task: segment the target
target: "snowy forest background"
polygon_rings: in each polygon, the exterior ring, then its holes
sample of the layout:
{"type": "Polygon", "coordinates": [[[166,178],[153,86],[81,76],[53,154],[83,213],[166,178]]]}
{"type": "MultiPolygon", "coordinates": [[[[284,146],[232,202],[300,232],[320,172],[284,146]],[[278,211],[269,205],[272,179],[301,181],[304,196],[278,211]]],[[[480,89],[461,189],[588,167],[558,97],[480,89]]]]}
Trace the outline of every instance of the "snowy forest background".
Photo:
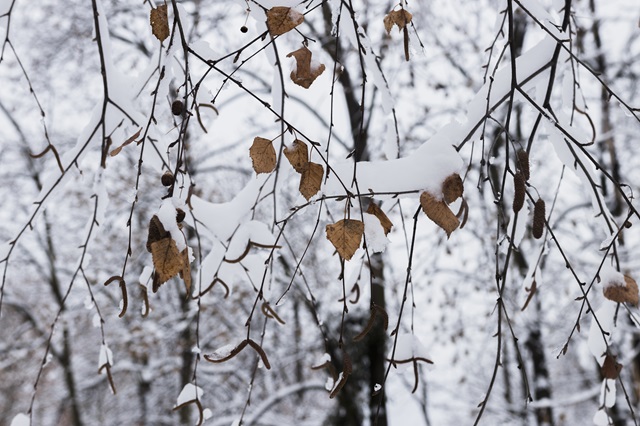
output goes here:
{"type": "Polygon", "coordinates": [[[106,0],[0,0],[0,273],[0,425],[173,425],[177,424],[248,425],[638,424],[640,405],[640,319],[638,311],[639,244],[640,135],[640,8],[635,0],[486,0],[464,1],[292,0],[178,1],[161,2],[106,0]]]}

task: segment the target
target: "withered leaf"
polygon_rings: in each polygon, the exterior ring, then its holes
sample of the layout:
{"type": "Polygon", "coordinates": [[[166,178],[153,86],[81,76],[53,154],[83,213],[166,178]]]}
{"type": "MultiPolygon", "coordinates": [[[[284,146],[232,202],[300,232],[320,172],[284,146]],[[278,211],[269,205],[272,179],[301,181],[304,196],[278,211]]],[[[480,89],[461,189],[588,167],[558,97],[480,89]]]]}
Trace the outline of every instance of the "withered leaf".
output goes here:
{"type": "Polygon", "coordinates": [[[167,4],[156,7],[156,9],[151,9],[150,14],[150,22],[152,29],[152,34],[162,42],[169,36],[170,32],[168,21],[167,10],[167,4]]]}
{"type": "Polygon", "coordinates": [[[140,128],[135,134],[130,137],[122,144],[110,152],[110,156],[116,156],[122,149],[124,147],[128,145],[133,142],[136,138],[138,138],[142,130],[142,128],[140,128]]]}
{"type": "Polygon", "coordinates": [[[164,227],[157,215],[154,215],[150,221],[149,226],[148,233],[148,237],[146,247],[149,252],[152,252],[152,243],[157,242],[170,237],[170,233],[164,229],[164,227]]]}
{"type": "Polygon", "coordinates": [[[462,180],[459,174],[455,173],[445,179],[442,185],[442,189],[444,201],[448,204],[453,202],[462,196],[464,189],[462,180]]]}
{"type": "Polygon", "coordinates": [[[298,85],[305,88],[309,88],[316,78],[323,73],[325,69],[325,65],[323,64],[312,63],[312,53],[305,45],[303,47],[288,54],[287,57],[294,57],[296,61],[296,69],[290,73],[290,77],[293,82],[298,85]]]}
{"type": "Polygon", "coordinates": [[[296,172],[303,173],[309,162],[308,157],[309,159],[308,149],[307,145],[303,141],[296,139],[293,143],[291,147],[284,147],[284,153],[286,157],[296,172]]]}
{"type": "Polygon", "coordinates": [[[423,210],[430,219],[439,226],[447,233],[447,238],[459,225],[459,221],[444,201],[439,200],[429,193],[425,191],[420,195],[420,203],[423,210]]]}
{"type": "Polygon", "coordinates": [[[276,164],[276,153],[271,140],[259,137],[255,137],[250,150],[250,156],[252,160],[254,170],[256,174],[272,172],[275,168],[276,164]]]}
{"type": "Polygon", "coordinates": [[[632,305],[638,305],[639,299],[639,291],[638,286],[635,280],[625,274],[624,278],[625,282],[625,286],[613,285],[604,286],[603,293],[606,298],[612,301],[620,303],[628,303],[632,305]]]}
{"type": "Polygon", "coordinates": [[[322,165],[313,162],[309,162],[302,173],[299,188],[300,193],[308,200],[320,191],[324,174],[324,170],[322,165]]]}
{"type": "Polygon", "coordinates": [[[601,372],[603,377],[607,379],[613,379],[613,380],[617,379],[622,368],[622,365],[616,361],[617,357],[609,354],[607,354],[601,368],[601,372]]]}
{"type": "Polygon", "coordinates": [[[270,9],[266,12],[267,18],[267,25],[269,33],[273,36],[281,35],[288,32],[299,25],[304,21],[304,15],[292,8],[280,6],[277,6],[270,9]]]}
{"type": "Polygon", "coordinates": [[[364,223],[358,220],[344,219],[332,224],[326,226],[327,239],[332,243],[342,258],[349,261],[360,246],[364,230],[364,223]]]}
{"type": "Polygon", "coordinates": [[[153,262],[156,272],[153,289],[155,292],[159,286],[173,277],[183,270],[184,263],[184,259],[180,252],[179,252],[175,242],[172,238],[168,237],[151,243],[151,250],[153,262]]]}
{"type": "Polygon", "coordinates": [[[385,236],[392,230],[393,224],[384,212],[375,202],[371,202],[368,207],[366,212],[373,215],[378,218],[384,230],[385,236]]]}
{"type": "Polygon", "coordinates": [[[392,11],[387,14],[383,20],[386,32],[389,34],[394,25],[398,26],[398,30],[402,30],[412,21],[412,14],[405,9],[401,9],[396,11],[392,11]]]}

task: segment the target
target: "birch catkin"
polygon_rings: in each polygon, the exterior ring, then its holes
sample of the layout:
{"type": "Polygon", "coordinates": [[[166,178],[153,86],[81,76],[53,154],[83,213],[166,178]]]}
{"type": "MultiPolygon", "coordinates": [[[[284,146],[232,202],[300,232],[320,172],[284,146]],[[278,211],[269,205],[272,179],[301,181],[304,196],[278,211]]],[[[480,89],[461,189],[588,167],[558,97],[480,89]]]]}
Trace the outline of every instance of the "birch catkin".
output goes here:
{"type": "Polygon", "coordinates": [[[513,205],[512,205],[514,213],[518,213],[522,208],[524,203],[525,197],[525,180],[521,172],[517,172],[514,176],[514,189],[515,193],[514,194],[513,205]]]}
{"type": "Polygon", "coordinates": [[[544,230],[545,222],[546,210],[545,203],[540,197],[536,202],[534,207],[533,220],[533,224],[532,233],[534,238],[537,239],[541,238],[544,230]]]}

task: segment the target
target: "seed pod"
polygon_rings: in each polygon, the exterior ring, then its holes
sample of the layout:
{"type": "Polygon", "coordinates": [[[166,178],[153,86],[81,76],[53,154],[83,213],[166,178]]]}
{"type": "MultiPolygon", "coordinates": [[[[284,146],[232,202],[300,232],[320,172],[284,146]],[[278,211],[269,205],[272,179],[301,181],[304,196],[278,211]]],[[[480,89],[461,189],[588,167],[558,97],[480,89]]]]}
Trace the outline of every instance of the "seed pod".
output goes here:
{"type": "Polygon", "coordinates": [[[171,108],[173,115],[178,116],[182,115],[184,111],[184,106],[182,101],[181,100],[177,100],[172,103],[171,108]]]}
{"type": "Polygon", "coordinates": [[[535,239],[541,238],[543,234],[545,223],[545,218],[546,214],[545,202],[539,198],[534,205],[533,220],[532,234],[535,239]]]}
{"type": "Polygon", "coordinates": [[[525,150],[521,149],[517,151],[517,156],[518,166],[523,176],[525,181],[528,181],[530,177],[530,172],[529,155],[525,150]]]}
{"type": "Polygon", "coordinates": [[[167,171],[162,175],[161,179],[162,185],[166,187],[169,187],[174,184],[175,179],[173,173],[169,171],[167,171]]]}
{"type": "Polygon", "coordinates": [[[522,208],[524,203],[525,197],[525,180],[521,172],[519,170],[514,176],[514,188],[515,192],[513,202],[513,212],[518,213],[522,208]]]}
{"type": "Polygon", "coordinates": [[[243,25],[240,29],[240,30],[242,33],[246,33],[248,32],[248,28],[247,27],[243,25]]]}

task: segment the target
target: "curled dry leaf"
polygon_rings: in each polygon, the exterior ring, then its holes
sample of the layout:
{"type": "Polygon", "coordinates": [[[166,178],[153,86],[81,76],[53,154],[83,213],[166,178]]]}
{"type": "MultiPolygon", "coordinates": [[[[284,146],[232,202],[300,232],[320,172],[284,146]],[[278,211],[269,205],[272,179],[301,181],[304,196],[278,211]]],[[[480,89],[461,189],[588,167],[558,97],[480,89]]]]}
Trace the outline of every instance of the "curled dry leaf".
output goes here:
{"type": "Polygon", "coordinates": [[[344,219],[332,224],[326,226],[327,239],[332,243],[342,258],[349,261],[360,245],[364,231],[364,223],[358,220],[344,219]]]}
{"type": "Polygon", "coordinates": [[[291,72],[290,77],[293,82],[298,85],[305,88],[309,88],[316,78],[324,72],[325,68],[325,64],[316,63],[312,62],[312,53],[305,45],[303,47],[288,54],[287,57],[294,57],[296,61],[296,70],[291,72]]]}
{"type": "Polygon", "coordinates": [[[371,202],[368,207],[366,212],[375,216],[380,222],[384,230],[385,235],[389,235],[387,234],[392,230],[393,224],[384,212],[375,202],[371,202]]]}
{"type": "Polygon", "coordinates": [[[612,301],[620,303],[628,303],[632,305],[638,305],[639,299],[639,291],[638,286],[635,280],[625,274],[624,278],[625,282],[625,286],[617,285],[606,285],[602,292],[606,298],[612,301]]]}
{"type": "Polygon", "coordinates": [[[259,137],[255,137],[250,150],[250,156],[252,160],[254,170],[256,174],[272,172],[275,168],[276,164],[276,153],[271,140],[259,137]]]}
{"type": "Polygon", "coordinates": [[[308,149],[307,145],[303,141],[296,139],[293,143],[291,147],[285,147],[284,150],[285,157],[286,157],[296,172],[303,173],[309,162],[308,157],[309,159],[308,149]]]}
{"type": "Polygon", "coordinates": [[[617,357],[609,354],[607,354],[603,363],[601,370],[602,376],[606,379],[610,379],[614,380],[617,379],[622,368],[622,365],[616,361],[617,357]]]}
{"type": "Polygon", "coordinates": [[[396,11],[392,11],[387,14],[383,20],[386,31],[388,35],[395,24],[400,31],[406,28],[407,24],[411,22],[412,18],[412,14],[405,9],[401,9],[396,11]]]}
{"type": "Polygon", "coordinates": [[[427,216],[447,233],[447,238],[459,225],[459,220],[450,209],[444,201],[438,199],[426,191],[420,195],[420,203],[423,210],[427,216]]]}
{"type": "Polygon", "coordinates": [[[459,174],[455,173],[445,179],[442,185],[442,189],[444,201],[449,204],[455,201],[462,196],[464,189],[463,183],[461,178],[459,174]]]}
{"type": "Polygon", "coordinates": [[[128,145],[133,142],[136,138],[138,138],[142,130],[142,128],[140,128],[135,134],[130,137],[122,144],[118,147],[114,149],[110,152],[110,156],[112,157],[117,155],[122,149],[124,147],[128,145]]]}
{"type": "Polygon", "coordinates": [[[302,173],[299,188],[300,193],[308,200],[320,191],[324,174],[324,170],[322,165],[313,162],[309,162],[302,173]]]}
{"type": "Polygon", "coordinates": [[[280,6],[277,6],[270,9],[266,12],[267,18],[267,25],[269,33],[273,36],[281,35],[290,31],[299,25],[304,21],[304,15],[292,8],[280,6]]]}
{"type": "Polygon", "coordinates": [[[151,9],[150,14],[150,22],[152,29],[152,34],[162,42],[169,36],[170,32],[168,21],[167,10],[167,4],[156,7],[156,9],[151,9]]]}

